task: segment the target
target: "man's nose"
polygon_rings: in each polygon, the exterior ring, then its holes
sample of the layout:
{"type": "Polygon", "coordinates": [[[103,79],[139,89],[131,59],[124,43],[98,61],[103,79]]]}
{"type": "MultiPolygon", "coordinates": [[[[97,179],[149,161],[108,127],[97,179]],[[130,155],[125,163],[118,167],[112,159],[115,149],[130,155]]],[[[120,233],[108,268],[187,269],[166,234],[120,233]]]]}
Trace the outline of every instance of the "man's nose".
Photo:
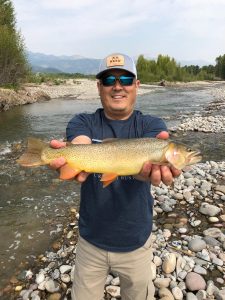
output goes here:
{"type": "Polygon", "coordinates": [[[113,86],[114,89],[122,89],[122,86],[119,80],[120,79],[116,79],[115,84],[113,86]]]}

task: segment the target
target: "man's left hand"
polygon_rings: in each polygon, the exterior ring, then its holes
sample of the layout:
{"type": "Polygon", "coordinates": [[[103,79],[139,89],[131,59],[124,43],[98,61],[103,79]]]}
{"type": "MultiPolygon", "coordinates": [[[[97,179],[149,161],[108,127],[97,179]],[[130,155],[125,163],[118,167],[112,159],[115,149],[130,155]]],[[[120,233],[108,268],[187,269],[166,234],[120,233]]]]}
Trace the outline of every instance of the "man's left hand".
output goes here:
{"type": "MultiPolygon", "coordinates": [[[[139,180],[146,181],[150,181],[153,185],[157,186],[159,185],[161,181],[165,184],[167,185],[171,185],[173,181],[173,179],[181,174],[181,171],[173,167],[156,165],[151,163],[152,162],[145,162],[143,166],[141,171],[135,178],[139,180]]],[[[169,137],[169,133],[165,131],[162,131],[155,137],[163,139],[168,139],[169,137]]]]}

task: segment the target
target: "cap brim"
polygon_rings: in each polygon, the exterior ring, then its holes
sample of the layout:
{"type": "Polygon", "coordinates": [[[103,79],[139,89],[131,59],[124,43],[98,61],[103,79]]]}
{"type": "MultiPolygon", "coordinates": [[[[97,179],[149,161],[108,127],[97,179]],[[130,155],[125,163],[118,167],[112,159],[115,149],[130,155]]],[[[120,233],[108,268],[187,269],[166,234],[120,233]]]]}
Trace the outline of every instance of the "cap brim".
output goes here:
{"type": "Polygon", "coordinates": [[[101,79],[101,77],[102,77],[104,73],[110,72],[110,70],[114,69],[118,70],[122,70],[127,72],[131,74],[135,77],[136,77],[136,73],[135,75],[134,73],[123,68],[115,67],[113,68],[111,68],[100,72],[96,75],[96,79],[101,79]]]}

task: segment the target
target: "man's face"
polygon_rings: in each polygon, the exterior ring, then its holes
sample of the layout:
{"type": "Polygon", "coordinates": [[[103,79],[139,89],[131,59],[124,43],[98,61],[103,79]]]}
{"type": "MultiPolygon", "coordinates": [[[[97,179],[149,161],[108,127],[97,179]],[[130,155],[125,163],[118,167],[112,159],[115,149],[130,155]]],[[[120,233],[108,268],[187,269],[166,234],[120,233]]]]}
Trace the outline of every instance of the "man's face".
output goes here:
{"type": "MultiPolygon", "coordinates": [[[[139,80],[134,79],[132,86],[122,86],[118,79],[113,86],[103,86],[101,80],[97,83],[98,87],[99,93],[104,110],[106,117],[113,119],[127,119],[132,114],[136,100],[137,91],[140,84],[139,80]]],[[[122,75],[126,75],[130,76],[130,73],[122,70],[118,70],[114,69],[109,71],[104,74],[104,77],[111,75],[118,77],[122,75]]]]}

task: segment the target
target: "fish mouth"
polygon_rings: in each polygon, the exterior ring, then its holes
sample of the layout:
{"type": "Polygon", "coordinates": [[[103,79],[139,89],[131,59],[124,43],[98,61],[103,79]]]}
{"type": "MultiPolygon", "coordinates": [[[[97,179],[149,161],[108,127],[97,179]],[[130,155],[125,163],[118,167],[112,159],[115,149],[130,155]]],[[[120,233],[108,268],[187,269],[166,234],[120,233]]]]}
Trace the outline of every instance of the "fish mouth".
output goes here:
{"type": "Polygon", "coordinates": [[[200,151],[196,150],[197,151],[192,151],[188,156],[188,160],[190,164],[197,163],[201,161],[202,159],[202,155],[200,151]]]}

